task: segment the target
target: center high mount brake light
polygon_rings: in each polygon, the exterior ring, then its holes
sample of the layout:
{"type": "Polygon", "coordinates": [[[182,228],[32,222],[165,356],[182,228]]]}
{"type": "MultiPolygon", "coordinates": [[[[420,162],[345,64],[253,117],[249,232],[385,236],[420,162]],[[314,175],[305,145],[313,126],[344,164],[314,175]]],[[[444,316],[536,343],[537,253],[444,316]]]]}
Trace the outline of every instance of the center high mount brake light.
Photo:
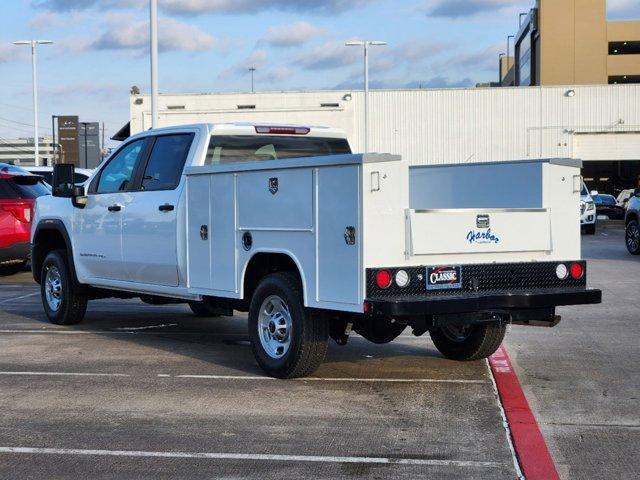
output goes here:
{"type": "Polygon", "coordinates": [[[290,135],[306,135],[310,133],[311,129],[307,127],[293,127],[271,126],[255,126],[256,133],[261,134],[267,134],[290,135]]]}

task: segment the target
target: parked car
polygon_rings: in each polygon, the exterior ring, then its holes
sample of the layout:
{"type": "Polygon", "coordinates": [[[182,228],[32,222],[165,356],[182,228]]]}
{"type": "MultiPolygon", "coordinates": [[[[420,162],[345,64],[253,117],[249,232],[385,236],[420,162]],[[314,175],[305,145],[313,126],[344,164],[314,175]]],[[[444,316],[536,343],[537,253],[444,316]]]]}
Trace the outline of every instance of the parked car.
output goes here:
{"type": "Polygon", "coordinates": [[[35,199],[41,196],[50,195],[50,190],[42,179],[19,167],[0,163],[0,265],[6,268],[26,264],[30,249],[30,233],[35,199]]]}
{"type": "Polygon", "coordinates": [[[597,194],[592,197],[596,208],[596,212],[598,219],[606,217],[606,219],[621,220],[625,218],[625,208],[618,205],[616,199],[613,195],[603,194],[597,194]]]}
{"type": "MultiPolygon", "coordinates": [[[[27,167],[27,170],[32,173],[40,176],[50,185],[52,184],[53,166],[41,166],[37,167],[27,167]]],[[[74,183],[79,185],[84,183],[90,177],[94,170],[89,169],[85,169],[79,168],[75,170],[74,183]]]]}
{"type": "Polygon", "coordinates": [[[581,227],[586,233],[591,235],[595,234],[597,219],[595,205],[586,185],[583,182],[580,199],[580,217],[581,227]]]}
{"type": "Polygon", "coordinates": [[[617,197],[616,200],[617,205],[618,205],[626,209],[627,207],[628,202],[633,195],[634,193],[634,189],[625,189],[620,192],[617,197]]]}
{"type": "Polygon", "coordinates": [[[640,187],[639,189],[635,189],[634,194],[629,200],[625,218],[626,231],[625,236],[626,245],[629,252],[634,255],[640,255],[640,187]]]}
{"type": "Polygon", "coordinates": [[[556,306],[601,303],[601,290],[587,288],[587,264],[580,259],[580,238],[576,231],[580,195],[566,179],[579,177],[581,161],[543,159],[527,162],[428,166],[412,169],[398,156],[386,154],[352,154],[345,133],[331,128],[296,126],[269,126],[241,123],[220,125],[199,124],[144,131],[130,138],[103,164],[85,187],[73,187],[73,165],[57,165],[52,198],[38,198],[33,229],[32,271],[41,288],[43,308],[50,321],[64,326],[82,322],[89,300],[112,295],[117,298],[140,297],[149,303],[188,303],[197,316],[232,316],[235,309],[248,313],[249,336],[256,361],[267,374],[280,378],[304,377],[315,371],[324,359],[330,338],[344,346],[354,330],[372,343],[389,343],[410,327],[416,337],[428,333],[446,358],[462,361],[485,359],[499,348],[510,324],[556,326],[556,306]],[[484,197],[480,206],[476,186],[501,195],[484,197]],[[513,181],[505,185],[505,175],[494,175],[500,168],[513,172],[513,181]],[[536,181],[520,172],[537,170],[536,181]]]}

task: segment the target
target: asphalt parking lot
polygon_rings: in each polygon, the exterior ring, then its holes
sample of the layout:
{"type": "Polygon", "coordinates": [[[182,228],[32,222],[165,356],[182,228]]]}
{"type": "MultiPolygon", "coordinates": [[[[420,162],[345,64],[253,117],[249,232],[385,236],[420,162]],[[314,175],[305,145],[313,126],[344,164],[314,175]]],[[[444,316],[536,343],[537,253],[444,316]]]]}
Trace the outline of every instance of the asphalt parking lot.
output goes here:
{"type": "MultiPolygon", "coordinates": [[[[519,478],[504,423],[500,403],[486,361],[462,364],[442,359],[427,337],[415,338],[408,333],[390,345],[376,346],[354,336],[345,349],[332,344],[325,364],[310,380],[282,381],[265,378],[255,364],[247,340],[245,318],[200,320],[184,306],[149,306],[137,301],[104,300],[91,302],[85,322],[75,327],[56,327],[45,320],[37,288],[26,272],[2,279],[0,294],[0,478],[227,478],[268,479],[309,478],[482,478],[519,478]]],[[[562,308],[563,322],[554,329],[512,327],[506,346],[562,478],[635,478],[640,463],[639,338],[636,326],[640,313],[638,282],[640,260],[626,254],[621,230],[607,229],[584,239],[584,256],[590,260],[590,285],[604,289],[603,306],[562,308]]]]}

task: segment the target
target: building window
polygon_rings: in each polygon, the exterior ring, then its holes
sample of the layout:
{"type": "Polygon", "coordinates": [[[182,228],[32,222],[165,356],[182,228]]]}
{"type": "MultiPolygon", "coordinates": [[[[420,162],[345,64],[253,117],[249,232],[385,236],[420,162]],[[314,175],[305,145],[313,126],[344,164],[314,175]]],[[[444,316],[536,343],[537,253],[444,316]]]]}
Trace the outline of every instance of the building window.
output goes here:
{"type": "Polygon", "coordinates": [[[619,76],[609,76],[608,83],[611,84],[640,84],[640,75],[623,75],[619,76]]]}
{"type": "Polygon", "coordinates": [[[237,108],[240,110],[254,110],[256,109],[256,105],[237,105],[237,108]]]}
{"type": "Polygon", "coordinates": [[[640,41],[626,41],[622,42],[609,42],[609,55],[629,55],[640,54],[640,41]]]}
{"type": "Polygon", "coordinates": [[[532,50],[531,45],[532,45],[530,33],[527,33],[519,44],[518,47],[518,85],[524,86],[528,86],[532,84],[532,50]]]}

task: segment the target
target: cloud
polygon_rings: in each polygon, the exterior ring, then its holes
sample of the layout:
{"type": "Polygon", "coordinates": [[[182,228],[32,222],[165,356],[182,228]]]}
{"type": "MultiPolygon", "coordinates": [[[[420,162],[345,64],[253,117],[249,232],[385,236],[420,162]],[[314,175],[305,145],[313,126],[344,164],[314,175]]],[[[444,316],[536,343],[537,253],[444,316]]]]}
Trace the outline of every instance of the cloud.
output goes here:
{"type": "Polygon", "coordinates": [[[128,89],[122,85],[108,84],[80,83],[75,84],[66,84],[54,87],[43,87],[42,90],[46,95],[56,98],[72,98],[95,99],[106,101],[115,101],[120,99],[124,96],[128,94],[128,89]]]}
{"type": "MultiPolygon", "coordinates": [[[[128,50],[142,52],[148,49],[149,41],[149,22],[144,20],[130,21],[126,15],[113,14],[107,19],[108,29],[99,36],[89,47],[98,50],[128,50]]],[[[159,51],[206,51],[215,48],[224,48],[224,42],[204,32],[195,26],[182,23],[170,18],[160,18],[158,24],[158,31],[159,51]]]]}
{"type": "Polygon", "coordinates": [[[63,17],[57,13],[46,11],[38,13],[33,17],[29,23],[29,25],[32,29],[39,30],[44,30],[50,28],[55,28],[61,26],[65,24],[63,17]]]}
{"type": "Polygon", "coordinates": [[[26,59],[28,51],[28,46],[23,45],[19,46],[14,45],[9,41],[0,41],[0,63],[9,62],[9,61],[26,59]]]}
{"type": "Polygon", "coordinates": [[[249,68],[255,68],[260,71],[267,63],[268,56],[266,51],[261,49],[254,51],[246,58],[220,73],[218,78],[223,79],[241,76],[249,74],[249,68]]]}
{"type": "Polygon", "coordinates": [[[409,41],[393,47],[384,47],[383,54],[372,56],[371,69],[372,73],[389,71],[397,69],[404,66],[408,67],[419,64],[439,54],[448,49],[453,48],[452,44],[419,41],[420,40],[409,41]]]}
{"type": "Polygon", "coordinates": [[[630,20],[640,18],[640,2],[637,0],[608,0],[607,4],[608,16],[613,19],[620,20],[630,20]]]}
{"type": "Polygon", "coordinates": [[[267,74],[259,77],[259,80],[264,82],[268,84],[279,83],[283,81],[288,80],[294,75],[294,71],[287,67],[282,66],[280,67],[276,67],[267,72],[267,74]]]}
{"type": "Polygon", "coordinates": [[[302,53],[292,63],[306,70],[331,70],[354,65],[357,62],[362,59],[362,53],[361,49],[354,47],[348,47],[342,42],[327,42],[310,51],[302,53]]]}
{"type": "Polygon", "coordinates": [[[455,19],[470,17],[482,14],[494,14],[510,8],[518,6],[524,11],[528,11],[533,4],[531,0],[431,0],[427,5],[425,9],[428,16],[455,19]]]}
{"type": "Polygon", "coordinates": [[[324,34],[324,30],[313,25],[303,21],[299,21],[292,24],[273,27],[269,28],[265,41],[270,45],[274,47],[289,47],[302,45],[324,34]]]}
{"type": "MultiPolygon", "coordinates": [[[[218,13],[249,14],[267,10],[274,10],[286,12],[331,15],[373,4],[376,0],[242,0],[159,0],[159,6],[166,12],[181,15],[196,15],[206,13],[218,13]]],[[[65,12],[97,8],[101,9],[114,8],[141,8],[148,5],[148,0],[33,0],[32,5],[37,8],[42,8],[53,11],[65,12]]]]}

